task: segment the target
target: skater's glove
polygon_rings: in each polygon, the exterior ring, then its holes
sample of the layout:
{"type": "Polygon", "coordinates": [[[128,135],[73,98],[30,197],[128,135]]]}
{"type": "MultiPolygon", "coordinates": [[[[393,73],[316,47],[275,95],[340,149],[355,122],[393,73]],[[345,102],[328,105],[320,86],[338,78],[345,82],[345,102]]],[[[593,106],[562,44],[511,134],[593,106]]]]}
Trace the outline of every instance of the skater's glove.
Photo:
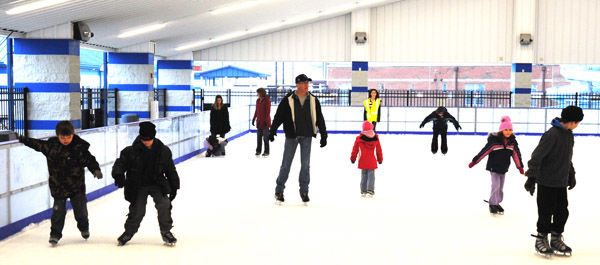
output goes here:
{"type": "Polygon", "coordinates": [[[116,177],[115,178],[115,183],[113,184],[119,188],[123,188],[125,184],[125,177],[123,176],[118,176],[116,177]]]}
{"type": "Polygon", "coordinates": [[[456,130],[461,130],[462,128],[460,125],[456,127],[456,130]]]}
{"type": "Polygon", "coordinates": [[[523,168],[518,168],[518,169],[520,173],[520,174],[525,175],[525,172],[523,168]]]}
{"type": "Polygon", "coordinates": [[[352,161],[351,159],[351,163],[353,164],[357,161],[352,161]]]}
{"type": "Polygon", "coordinates": [[[568,189],[570,190],[574,188],[576,184],[576,180],[574,175],[570,175],[568,181],[568,189]]]}
{"type": "Polygon", "coordinates": [[[424,124],[420,124],[419,128],[423,128],[424,126],[424,124]]]}
{"type": "Polygon", "coordinates": [[[377,163],[381,165],[383,163],[380,161],[377,163]]]}
{"type": "Polygon", "coordinates": [[[528,191],[533,197],[533,195],[535,191],[535,179],[532,177],[528,177],[528,178],[524,186],[526,191],[528,191]]]}
{"type": "Polygon", "coordinates": [[[474,162],[470,162],[468,166],[470,168],[471,168],[475,165],[474,162]]]}
{"type": "Polygon", "coordinates": [[[269,134],[269,138],[270,142],[274,142],[276,134],[276,132],[270,132],[269,134]]]}
{"type": "Polygon", "coordinates": [[[169,197],[168,197],[170,201],[173,201],[175,198],[177,194],[177,191],[175,190],[173,191],[169,194],[169,197]]]}
{"type": "Polygon", "coordinates": [[[101,170],[96,170],[93,172],[93,176],[98,179],[102,179],[103,177],[101,170]]]}
{"type": "Polygon", "coordinates": [[[252,126],[255,126],[255,120],[252,120],[252,124],[251,122],[252,126]]]}
{"type": "Polygon", "coordinates": [[[320,147],[322,148],[326,146],[327,144],[327,136],[323,136],[322,134],[320,141],[320,147]]]}

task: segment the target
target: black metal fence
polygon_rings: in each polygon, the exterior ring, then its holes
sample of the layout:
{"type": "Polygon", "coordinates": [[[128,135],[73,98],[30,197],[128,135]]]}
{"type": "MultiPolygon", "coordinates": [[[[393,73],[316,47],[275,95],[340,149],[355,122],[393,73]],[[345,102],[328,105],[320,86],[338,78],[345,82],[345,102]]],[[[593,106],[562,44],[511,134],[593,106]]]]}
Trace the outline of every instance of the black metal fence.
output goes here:
{"type": "Polygon", "coordinates": [[[18,134],[27,136],[28,132],[27,98],[28,90],[27,88],[18,88],[0,87],[0,130],[8,130],[16,132],[18,134]]]}
{"type": "Polygon", "coordinates": [[[570,105],[575,105],[585,109],[600,109],[600,93],[590,93],[558,94],[548,94],[540,92],[534,92],[531,96],[531,100],[532,102],[531,107],[536,108],[563,108],[570,105]]]}
{"type": "Polygon", "coordinates": [[[485,107],[489,108],[512,107],[512,92],[508,91],[489,91],[481,92],[460,90],[458,91],[441,91],[433,90],[427,91],[395,90],[384,90],[379,93],[384,106],[396,107],[400,106],[411,107],[434,107],[438,106],[455,107],[485,107]]]}
{"type": "Polygon", "coordinates": [[[99,88],[81,88],[81,123],[82,129],[94,128],[101,127],[107,125],[108,111],[108,105],[107,90],[99,88]]]}
{"type": "Polygon", "coordinates": [[[158,107],[159,109],[159,118],[167,117],[167,98],[166,89],[155,88],[154,91],[154,101],[157,101],[159,105],[158,107]]]}

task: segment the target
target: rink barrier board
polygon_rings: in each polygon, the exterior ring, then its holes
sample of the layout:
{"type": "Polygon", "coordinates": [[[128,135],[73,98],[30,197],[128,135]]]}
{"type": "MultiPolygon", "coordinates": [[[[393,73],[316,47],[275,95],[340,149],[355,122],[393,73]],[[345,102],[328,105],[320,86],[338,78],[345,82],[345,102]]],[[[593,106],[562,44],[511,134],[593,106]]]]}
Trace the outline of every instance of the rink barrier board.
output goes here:
{"type": "MultiPolygon", "coordinates": [[[[50,208],[43,211],[7,225],[0,228],[0,241],[5,239],[20,232],[29,225],[42,222],[51,218],[52,208],[50,208]]],[[[111,184],[86,194],[88,203],[90,202],[118,190],[116,186],[111,184]]],[[[206,148],[202,148],[182,156],[173,160],[176,165],[189,159],[206,151],[206,148]]],[[[249,133],[249,131],[247,130],[226,139],[230,141],[237,139],[249,133]]],[[[67,201],[66,206],[67,211],[72,209],[70,201],[67,201]]]]}
{"type": "MultiPolygon", "coordinates": [[[[376,131],[377,134],[382,134],[382,135],[386,134],[399,135],[433,135],[433,132],[429,131],[425,132],[417,131],[376,131]]],[[[447,132],[447,135],[454,135],[475,136],[485,136],[489,135],[489,132],[447,132]]],[[[347,131],[334,130],[326,132],[329,134],[360,134],[362,131],[347,131]]],[[[589,136],[600,137],[600,134],[584,133],[573,133],[574,136],[589,136]]],[[[515,133],[515,135],[532,136],[542,136],[544,133],[515,133]]],[[[284,130],[278,130],[277,133],[280,134],[284,134],[284,130]]],[[[252,129],[249,133],[256,133],[258,130],[252,129]]]]}

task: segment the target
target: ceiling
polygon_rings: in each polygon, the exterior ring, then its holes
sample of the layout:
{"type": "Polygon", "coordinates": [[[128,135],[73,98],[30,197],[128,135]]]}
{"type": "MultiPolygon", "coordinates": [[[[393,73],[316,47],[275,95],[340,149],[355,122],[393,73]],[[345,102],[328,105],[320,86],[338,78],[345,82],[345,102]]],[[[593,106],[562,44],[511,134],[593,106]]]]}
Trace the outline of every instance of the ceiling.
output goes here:
{"type": "Polygon", "coordinates": [[[254,27],[331,9],[346,4],[353,0],[272,0],[244,9],[223,14],[215,15],[209,14],[210,10],[236,3],[242,0],[71,0],[53,7],[16,15],[7,15],[5,11],[11,8],[26,3],[32,0],[4,1],[0,0],[0,27],[19,31],[28,32],[74,21],[85,21],[95,35],[88,43],[95,44],[116,48],[121,48],[150,41],[156,42],[156,54],[162,56],[173,56],[187,51],[176,51],[175,48],[182,45],[205,40],[229,33],[245,30],[254,27]],[[117,38],[119,34],[126,30],[152,24],[167,22],[166,26],[160,30],[128,38],[117,38]]]}

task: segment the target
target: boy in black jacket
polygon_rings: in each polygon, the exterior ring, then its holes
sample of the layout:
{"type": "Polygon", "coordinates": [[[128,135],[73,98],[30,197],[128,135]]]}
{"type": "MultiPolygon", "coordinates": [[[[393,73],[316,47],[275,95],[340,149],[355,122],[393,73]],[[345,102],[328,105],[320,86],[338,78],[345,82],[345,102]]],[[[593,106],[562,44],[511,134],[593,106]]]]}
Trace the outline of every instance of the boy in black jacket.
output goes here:
{"type": "Polygon", "coordinates": [[[83,238],[88,239],[90,235],[88,218],[84,168],[87,167],[93,174],[95,178],[100,179],[103,177],[98,163],[93,155],[88,151],[90,144],[78,136],[74,134],[74,128],[70,121],[61,121],[56,126],[56,137],[51,137],[46,141],[20,136],[18,141],[46,156],[49,175],[49,184],[51,195],[54,199],[54,204],[52,209],[50,238],[49,243],[55,246],[61,238],[65,220],[66,210],[66,201],[69,197],[73,209],[78,228],[83,238]]]}
{"type": "Polygon", "coordinates": [[[426,123],[433,121],[433,136],[431,146],[431,151],[433,154],[437,153],[438,147],[438,135],[441,135],[441,150],[442,154],[446,154],[448,150],[447,143],[447,121],[452,122],[457,131],[462,128],[457,120],[449,113],[445,107],[438,107],[436,110],[426,117],[420,125],[419,128],[423,128],[426,123]]]}
{"type": "Polygon", "coordinates": [[[531,155],[526,174],[528,178],[525,184],[525,188],[532,196],[538,183],[537,203],[538,207],[538,214],[537,231],[535,247],[538,253],[545,256],[553,253],[564,255],[571,255],[571,248],[564,243],[562,235],[569,213],[568,208],[567,189],[573,189],[576,183],[575,172],[571,159],[572,159],[574,140],[572,130],[576,128],[584,116],[582,109],[575,106],[569,106],[562,110],[561,118],[556,118],[551,122],[552,126],[542,137],[538,145],[531,155]],[[548,241],[548,233],[552,233],[550,243],[548,241]]]}

